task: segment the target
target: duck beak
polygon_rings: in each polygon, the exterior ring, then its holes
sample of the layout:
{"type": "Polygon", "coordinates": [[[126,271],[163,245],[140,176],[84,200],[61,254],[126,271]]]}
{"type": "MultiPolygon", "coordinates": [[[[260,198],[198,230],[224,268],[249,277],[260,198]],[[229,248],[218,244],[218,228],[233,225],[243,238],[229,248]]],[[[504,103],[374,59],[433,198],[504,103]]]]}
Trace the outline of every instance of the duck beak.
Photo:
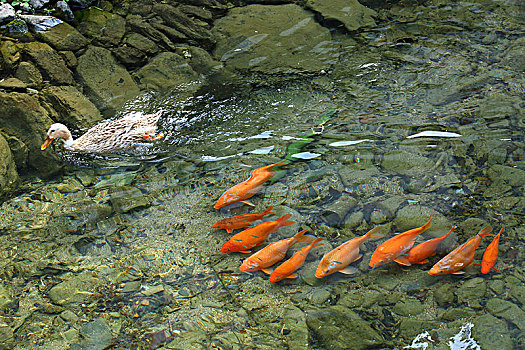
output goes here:
{"type": "Polygon", "coordinates": [[[41,146],[41,150],[45,150],[51,143],[51,142],[55,139],[48,136],[44,142],[41,146]]]}

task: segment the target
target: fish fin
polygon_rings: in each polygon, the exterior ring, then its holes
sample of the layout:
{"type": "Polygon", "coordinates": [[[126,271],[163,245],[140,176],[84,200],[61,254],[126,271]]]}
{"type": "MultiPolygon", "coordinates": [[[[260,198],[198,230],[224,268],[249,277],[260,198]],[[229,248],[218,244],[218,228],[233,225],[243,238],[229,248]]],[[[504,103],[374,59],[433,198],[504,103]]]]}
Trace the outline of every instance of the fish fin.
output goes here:
{"type": "Polygon", "coordinates": [[[428,229],[431,225],[431,220],[433,216],[434,213],[432,212],[429,219],[421,228],[421,232],[422,232],[428,229]]]}
{"type": "Polygon", "coordinates": [[[269,275],[271,275],[271,274],[274,270],[275,269],[268,268],[264,268],[262,269],[261,270],[261,271],[269,275]]]}
{"type": "Polygon", "coordinates": [[[256,206],[252,203],[246,200],[242,201],[239,202],[246,204],[250,206],[254,207],[256,206]]]}
{"type": "Polygon", "coordinates": [[[481,266],[481,263],[476,263],[474,264],[472,265],[474,266],[481,266]]]}
{"type": "Polygon", "coordinates": [[[233,231],[233,229],[226,229],[227,233],[232,233],[233,231]]]}
{"type": "Polygon", "coordinates": [[[382,238],[386,235],[382,234],[377,234],[376,232],[380,230],[382,228],[378,226],[379,227],[375,227],[367,232],[365,235],[366,239],[371,239],[382,238]]]}
{"type": "Polygon", "coordinates": [[[239,253],[243,253],[248,254],[246,253],[251,253],[251,251],[249,250],[242,250],[244,251],[239,251],[239,253]]]}
{"type": "Polygon", "coordinates": [[[494,267],[492,267],[492,269],[498,272],[500,272],[500,270],[494,267]]]}
{"type": "Polygon", "coordinates": [[[418,264],[424,264],[429,262],[429,260],[427,259],[417,262],[414,263],[418,264]]]}
{"type": "Polygon", "coordinates": [[[339,272],[341,273],[350,275],[358,273],[358,269],[352,266],[348,266],[338,271],[339,272]]]}
{"type": "Polygon", "coordinates": [[[453,272],[452,274],[459,275],[465,274],[465,272],[463,271],[455,271],[457,272],[453,272]]]}
{"type": "Polygon", "coordinates": [[[364,256],[362,254],[358,256],[351,262],[354,262],[362,258],[364,256]]]}
{"type": "Polygon", "coordinates": [[[293,273],[289,275],[285,278],[291,279],[294,279],[298,277],[299,276],[295,273],[293,273]]]}
{"type": "Polygon", "coordinates": [[[394,260],[395,262],[401,265],[407,266],[411,266],[412,265],[405,256],[400,256],[394,260]]]}

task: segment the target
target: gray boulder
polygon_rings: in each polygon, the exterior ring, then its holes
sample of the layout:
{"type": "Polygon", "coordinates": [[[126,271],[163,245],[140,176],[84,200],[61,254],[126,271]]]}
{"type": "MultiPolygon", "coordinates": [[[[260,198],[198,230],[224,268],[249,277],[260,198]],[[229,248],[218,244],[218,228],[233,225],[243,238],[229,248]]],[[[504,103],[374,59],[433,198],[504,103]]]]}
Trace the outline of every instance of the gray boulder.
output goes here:
{"type": "Polygon", "coordinates": [[[15,11],[13,7],[10,4],[6,3],[0,3],[0,24],[8,23],[8,22],[12,21],[15,17],[15,11]]]}
{"type": "Polygon", "coordinates": [[[37,38],[45,42],[58,51],[75,51],[87,46],[88,40],[73,27],[66,23],[62,23],[55,26],[49,30],[37,33],[37,38]]]}

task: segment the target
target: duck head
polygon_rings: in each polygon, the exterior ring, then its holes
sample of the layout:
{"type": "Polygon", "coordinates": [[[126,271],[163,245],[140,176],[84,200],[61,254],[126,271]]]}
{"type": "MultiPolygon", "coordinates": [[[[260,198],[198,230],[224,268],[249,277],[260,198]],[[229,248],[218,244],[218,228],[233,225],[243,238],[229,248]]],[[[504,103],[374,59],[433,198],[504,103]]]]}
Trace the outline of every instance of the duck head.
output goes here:
{"type": "Polygon", "coordinates": [[[72,137],[70,132],[66,126],[60,123],[56,123],[51,125],[47,133],[47,138],[41,146],[41,150],[45,150],[51,143],[54,139],[58,138],[63,140],[66,145],[72,144],[72,137]]]}

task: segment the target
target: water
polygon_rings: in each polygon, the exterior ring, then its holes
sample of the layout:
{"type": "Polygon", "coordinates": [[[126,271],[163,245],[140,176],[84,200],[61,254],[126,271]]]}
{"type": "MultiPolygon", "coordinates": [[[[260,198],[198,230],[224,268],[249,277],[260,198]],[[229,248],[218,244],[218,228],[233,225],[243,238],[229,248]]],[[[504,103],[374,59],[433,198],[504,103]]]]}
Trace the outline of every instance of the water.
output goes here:
{"type": "MultiPolygon", "coordinates": [[[[357,43],[333,52],[333,68],[328,74],[297,80],[272,79],[248,88],[243,80],[229,84],[220,93],[210,85],[195,95],[149,94],[127,105],[128,110],[165,110],[160,126],[168,135],[166,139],[131,156],[89,157],[61,154],[69,166],[66,175],[57,179],[26,183],[27,191],[3,204],[0,225],[2,252],[1,268],[9,309],[3,317],[15,319],[16,348],[68,348],[68,344],[96,342],[100,348],[225,349],[336,349],[341,348],[364,349],[420,348],[425,349],[519,349],[524,347],[524,319],[523,233],[523,116],[524,76],[507,57],[514,41],[523,34],[522,8],[506,2],[435,4],[399,10],[408,20],[387,21],[355,37],[357,43]],[[271,285],[262,271],[247,275],[237,270],[247,255],[218,253],[230,234],[210,228],[217,219],[250,211],[244,204],[217,211],[212,206],[225,190],[248,177],[250,170],[285,158],[290,144],[312,133],[312,140],[300,150],[303,156],[283,167],[283,174],[252,199],[258,212],[273,204],[277,216],[290,213],[298,224],[280,229],[270,241],[291,237],[301,228],[310,228],[311,234],[325,238],[324,246],[313,250],[299,272],[300,278],[271,285]],[[367,267],[372,252],[382,240],[365,242],[355,276],[336,274],[319,281],[312,275],[323,253],[379,224],[387,236],[424,224],[433,211],[433,226],[421,240],[445,234],[454,223],[458,228],[430,264],[402,267],[394,263],[372,270],[367,267]],[[465,276],[428,276],[427,271],[442,256],[489,224],[497,231],[504,225],[497,271],[483,276],[477,266],[467,267],[465,276]]],[[[490,239],[485,237],[476,255],[478,260],[490,239]]],[[[333,40],[343,42],[346,34],[333,31],[333,40]]]]}

